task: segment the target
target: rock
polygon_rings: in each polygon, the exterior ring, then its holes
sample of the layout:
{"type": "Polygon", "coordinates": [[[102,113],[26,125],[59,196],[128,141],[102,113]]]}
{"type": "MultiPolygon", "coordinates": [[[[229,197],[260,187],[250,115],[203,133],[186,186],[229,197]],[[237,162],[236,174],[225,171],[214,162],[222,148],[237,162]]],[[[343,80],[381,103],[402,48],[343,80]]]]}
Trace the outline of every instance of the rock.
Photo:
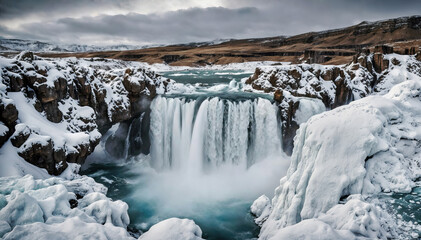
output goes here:
{"type": "Polygon", "coordinates": [[[77,207],[78,205],[78,201],[75,199],[70,199],[69,202],[71,210],[72,209],[77,207]]]}
{"type": "Polygon", "coordinates": [[[334,104],[333,102],[332,108],[337,108],[335,107],[341,106],[347,104],[353,100],[353,98],[352,89],[347,85],[346,81],[342,78],[339,78],[334,82],[336,86],[335,99],[334,104]]]}
{"type": "Polygon", "coordinates": [[[18,112],[15,105],[13,103],[9,102],[8,103],[1,100],[0,105],[0,113],[1,111],[0,120],[3,122],[8,126],[14,126],[16,121],[18,118],[18,112]]]}
{"type": "Polygon", "coordinates": [[[281,103],[282,102],[284,98],[283,94],[283,90],[277,89],[274,93],[274,100],[278,102],[279,103],[281,103]]]}
{"type": "MultiPolygon", "coordinates": [[[[40,58],[29,52],[23,52],[14,59],[4,59],[1,69],[2,73],[1,83],[7,88],[0,88],[0,146],[13,135],[11,141],[13,146],[18,147],[18,154],[27,161],[39,167],[47,169],[48,173],[55,175],[62,173],[69,163],[75,163],[82,164],[90,153],[94,150],[100,139],[100,134],[97,129],[105,131],[113,124],[133,118],[137,118],[139,123],[137,129],[143,130],[144,126],[140,122],[139,118],[142,112],[148,111],[151,99],[157,94],[165,92],[172,82],[148,70],[140,68],[136,65],[129,67],[130,63],[122,63],[118,61],[107,60],[107,64],[102,64],[79,59],[58,59],[48,60],[40,58]],[[26,98],[30,98],[34,108],[52,123],[61,123],[64,128],[57,142],[63,146],[57,146],[54,137],[56,133],[41,129],[37,125],[27,124],[20,119],[22,125],[18,124],[15,134],[15,126],[18,120],[18,111],[12,100],[6,97],[8,92],[23,92],[26,98]],[[79,135],[73,138],[72,134],[79,135]]],[[[139,148],[132,152],[149,152],[144,148],[148,143],[143,137],[134,134],[131,138],[137,138],[136,143],[139,148]]]]}
{"type": "Polygon", "coordinates": [[[81,144],[77,146],[76,145],[77,152],[72,152],[68,153],[66,157],[66,161],[70,163],[74,163],[83,164],[86,158],[90,152],[90,145],[88,144],[81,144]]]}
{"type": "Polygon", "coordinates": [[[33,52],[27,51],[23,51],[25,52],[22,52],[18,55],[17,55],[16,59],[21,61],[25,61],[32,62],[35,58],[33,52]]]}
{"type": "Polygon", "coordinates": [[[415,56],[415,58],[419,61],[421,61],[421,51],[419,51],[415,56]]]}
{"type": "Polygon", "coordinates": [[[109,137],[108,138],[105,143],[105,149],[107,153],[114,157],[114,158],[119,159],[123,158],[126,154],[125,150],[126,148],[126,141],[127,137],[129,134],[130,121],[120,122],[118,129],[109,137]]]}
{"type": "MultiPolygon", "coordinates": [[[[53,145],[50,137],[43,136],[43,141],[36,141],[27,142],[19,149],[18,154],[27,161],[32,164],[39,167],[44,168],[48,171],[49,174],[52,174],[56,172],[54,159],[53,156],[53,145]]],[[[33,133],[34,136],[38,134],[33,133]]]]}
{"type": "Polygon", "coordinates": [[[393,48],[392,46],[382,45],[377,45],[379,46],[375,46],[374,51],[374,53],[389,54],[393,53],[394,51],[393,52],[393,48]]]}
{"type": "Polygon", "coordinates": [[[380,53],[375,53],[373,56],[373,65],[374,69],[377,73],[381,73],[386,69],[389,67],[389,61],[388,59],[384,59],[384,55],[380,53]]]}
{"type": "Polygon", "coordinates": [[[328,69],[321,74],[322,79],[326,81],[332,81],[336,80],[339,75],[340,77],[340,72],[341,70],[337,67],[335,67],[331,69],[328,69]]]}
{"type": "Polygon", "coordinates": [[[55,101],[48,102],[43,104],[43,110],[45,111],[47,119],[51,121],[51,122],[58,123],[62,121],[63,115],[61,111],[59,110],[58,106],[58,102],[54,100],[55,101]]]}
{"type": "Polygon", "coordinates": [[[17,124],[15,128],[16,129],[14,133],[10,139],[13,146],[17,147],[18,148],[22,146],[24,142],[28,139],[31,134],[31,130],[26,124],[20,123],[21,124],[17,124]]]}

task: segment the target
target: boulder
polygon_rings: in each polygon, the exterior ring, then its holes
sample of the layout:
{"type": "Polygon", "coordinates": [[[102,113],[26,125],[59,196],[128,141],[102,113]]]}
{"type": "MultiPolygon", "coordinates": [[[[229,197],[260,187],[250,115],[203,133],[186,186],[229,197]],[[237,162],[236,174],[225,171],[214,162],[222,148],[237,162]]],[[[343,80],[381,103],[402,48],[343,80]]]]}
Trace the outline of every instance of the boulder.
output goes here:
{"type": "Polygon", "coordinates": [[[21,123],[16,125],[14,134],[10,138],[12,145],[18,148],[22,146],[24,142],[28,139],[31,134],[32,131],[31,130],[26,124],[21,123]]]}

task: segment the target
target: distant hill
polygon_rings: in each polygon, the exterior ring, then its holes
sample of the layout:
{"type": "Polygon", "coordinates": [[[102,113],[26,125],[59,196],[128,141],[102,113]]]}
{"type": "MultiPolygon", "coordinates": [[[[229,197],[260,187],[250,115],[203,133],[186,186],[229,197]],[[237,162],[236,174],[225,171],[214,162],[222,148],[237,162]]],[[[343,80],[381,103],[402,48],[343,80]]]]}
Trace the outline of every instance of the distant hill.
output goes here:
{"type": "Polygon", "coordinates": [[[119,45],[112,45],[103,47],[87,45],[73,44],[56,44],[38,41],[32,40],[10,39],[0,39],[0,52],[11,52],[24,51],[26,50],[34,52],[85,52],[112,51],[110,50],[118,51],[138,49],[148,47],[152,46],[138,46],[121,44],[119,45]]]}
{"type": "Polygon", "coordinates": [[[317,32],[311,32],[289,37],[280,36],[276,37],[238,40],[226,40],[221,42],[184,44],[123,51],[109,51],[82,53],[65,53],[55,54],[47,53],[42,55],[52,57],[66,57],[70,56],[83,57],[94,57],[120,59],[153,63],[165,63],[173,65],[180,65],[189,66],[215,64],[225,64],[235,62],[258,61],[278,61],[341,64],[350,61],[354,55],[364,49],[386,44],[394,47],[395,52],[407,54],[421,46],[421,16],[411,16],[372,22],[365,22],[352,26],[339,29],[317,32]]]}

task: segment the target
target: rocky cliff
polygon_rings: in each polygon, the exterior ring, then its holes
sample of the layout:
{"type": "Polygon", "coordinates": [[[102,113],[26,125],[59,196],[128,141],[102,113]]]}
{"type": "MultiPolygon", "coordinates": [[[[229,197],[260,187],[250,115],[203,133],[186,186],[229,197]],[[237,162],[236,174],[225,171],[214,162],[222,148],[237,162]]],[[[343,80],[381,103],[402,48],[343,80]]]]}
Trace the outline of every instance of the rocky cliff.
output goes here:
{"type": "Polygon", "coordinates": [[[160,76],[138,64],[120,61],[95,59],[85,60],[71,58],[56,60],[46,59],[35,56],[30,52],[23,52],[13,59],[5,58],[0,58],[0,113],[0,146],[7,144],[12,144],[20,157],[39,167],[47,169],[49,174],[57,175],[63,172],[67,167],[68,163],[75,163],[82,164],[98,143],[101,136],[100,130],[109,128],[111,124],[138,117],[148,108],[149,100],[157,94],[165,92],[171,85],[173,81],[160,76]]]}
{"type": "Polygon", "coordinates": [[[279,104],[282,116],[283,138],[283,147],[285,152],[291,155],[293,144],[293,139],[301,121],[300,120],[297,113],[304,103],[308,99],[315,99],[320,102],[328,109],[332,109],[350,102],[364,97],[373,93],[383,93],[391,88],[395,75],[401,76],[403,80],[413,75],[421,76],[421,51],[414,55],[405,55],[393,54],[394,51],[392,47],[384,46],[377,46],[371,51],[365,50],[355,56],[351,62],[345,65],[337,65],[299,64],[275,66],[271,67],[257,68],[254,73],[246,82],[252,89],[274,94],[274,98],[279,104]]]}

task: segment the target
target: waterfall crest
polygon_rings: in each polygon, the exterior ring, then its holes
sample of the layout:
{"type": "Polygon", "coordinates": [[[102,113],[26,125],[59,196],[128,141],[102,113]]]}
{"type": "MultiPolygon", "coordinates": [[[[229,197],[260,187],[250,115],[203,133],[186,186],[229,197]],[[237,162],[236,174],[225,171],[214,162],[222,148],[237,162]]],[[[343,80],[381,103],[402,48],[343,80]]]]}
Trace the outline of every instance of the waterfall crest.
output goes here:
{"type": "Polygon", "coordinates": [[[199,173],[203,171],[211,171],[223,166],[235,166],[245,169],[268,156],[277,152],[281,149],[281,136],[277,116],[277,108],[267,99],[259,98],[239,101],[223,99],[216,97],[206,99],[202,101],[198,100],[187,100],[183,98],[174,98],[156,97],[151,104],[151,123],[150,130],[152,166],[157,170],[170,169],[176,169],[192,173],[199,173]]]}

